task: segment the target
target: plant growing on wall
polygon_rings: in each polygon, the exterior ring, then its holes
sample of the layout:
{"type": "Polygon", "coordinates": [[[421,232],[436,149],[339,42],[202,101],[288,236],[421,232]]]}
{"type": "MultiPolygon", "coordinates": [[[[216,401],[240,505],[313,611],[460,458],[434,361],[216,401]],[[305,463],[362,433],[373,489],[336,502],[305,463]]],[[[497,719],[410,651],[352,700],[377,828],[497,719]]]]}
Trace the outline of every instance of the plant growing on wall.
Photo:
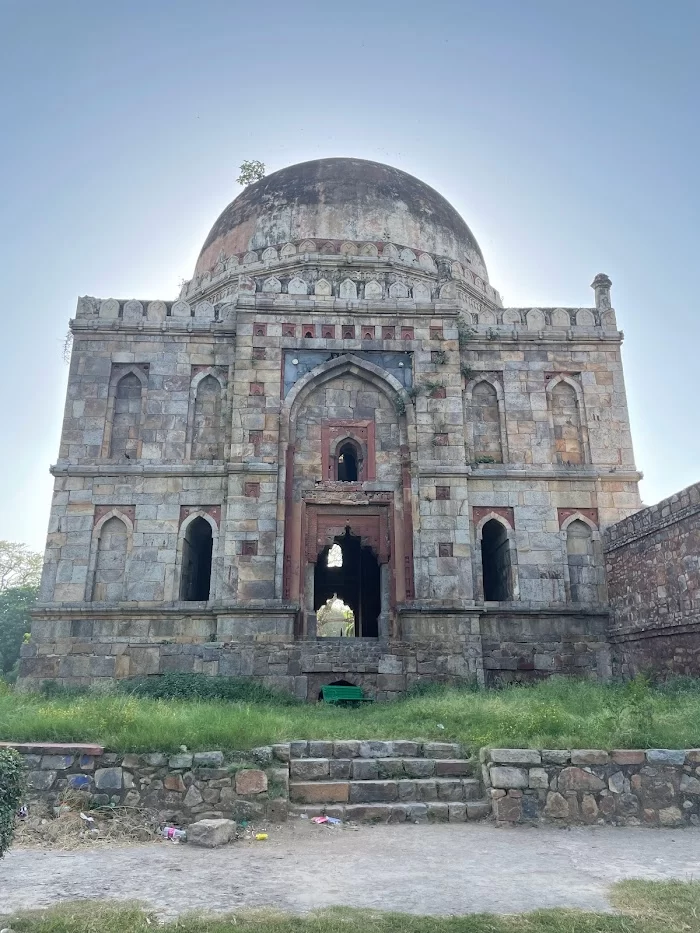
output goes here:
{"type": "Polygon", "coordinates": [[[444,384],[442,382],[430,380],[426,380],[422,385],[422,387],[429,396],[431,396],[435,393],[445,388],[444,384]]]}
{"type": "Polygon", "coordinates": [[[475,371],[466,363],[461,365],[460,371],[466,382],[468,382],[475,376],[475,371]]]}
{"type": "Polygon", "coordinates": [[[460,348],[464,348],[475,335],[477,331],[467,323],[461,316],[457,321],[458,341],[460,348]]]}
{"type": "Polygon", "coordinates": [[[434,352],[432,361],[439,365],[444,365],[447,361],[447,352],[443,350],[439,350],[434,352]]]}

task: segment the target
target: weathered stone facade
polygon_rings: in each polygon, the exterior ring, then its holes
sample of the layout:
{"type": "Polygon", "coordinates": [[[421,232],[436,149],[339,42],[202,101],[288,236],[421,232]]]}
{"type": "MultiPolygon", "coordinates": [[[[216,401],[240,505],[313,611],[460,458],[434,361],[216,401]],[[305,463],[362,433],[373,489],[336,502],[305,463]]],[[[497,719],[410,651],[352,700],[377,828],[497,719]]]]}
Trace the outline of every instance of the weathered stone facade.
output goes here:
{"type": "Polygon", "coordinates": [[[604,540],[609,595],[612,612],[611,638],[616,671],[628,677],[643,672],[663,676],[670,674],[700,675],[700,484],[696,484],[651,507],[642,510],[606,530],[604,540]]]}
{"type": "Polygon", "coordinates": [[[481,684],[567,673],[608,676],[605,634],[608,615],[600,530],[640,508],[617,330],[607,276],[595,278],[593,308],[503,308],[472,233],[445,199],[419,181],[388,167],[356,160],[323,160],[283,170],[246,189],[215,223],[192,278],[175,302],[81,298],[72,325],[74,343],[39,607],[22,657],[21,682],[31,687],[48,678],[77,684],[178,669],[251,676],[315,700],[320,684],[346,679],[385,699],[419,680],[477,679],[481,684]],[[353,609],[355,638],[319,639],[315,612],[335,592],[353,609]],[[328,549],[339,546],[346,569],[328,570],[328,549]]]}

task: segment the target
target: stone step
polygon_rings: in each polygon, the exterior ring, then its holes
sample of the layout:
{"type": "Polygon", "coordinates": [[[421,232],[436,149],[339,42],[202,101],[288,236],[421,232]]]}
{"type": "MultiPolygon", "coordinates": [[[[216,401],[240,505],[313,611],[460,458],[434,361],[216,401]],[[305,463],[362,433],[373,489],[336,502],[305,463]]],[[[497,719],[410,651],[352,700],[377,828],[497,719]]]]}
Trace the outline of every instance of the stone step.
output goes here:
{"type": "Polygon", "coordinates": [[[291,802],[303,804],[356,804],[388,802],[426,802],[430,801],[459,802],[479,800],[482,792],[481,782],[474,778],[431,778],[417,779],[342,781],[321,780],[307,781],[290,781],[289,790],[291,802]]]}
{"type": "Polygon", "coordinates": [[[345,759],[364,758],[373,759],[380,758],[389,759],[394,758],[459,759],[463,757],[463,749],[459,744],[443,742],[420,742],[404,740],[381,741],[375,740],[337,740],[335,741],[291,741],[289,748],[290,759],[315,759],[329,758],[345,759]]]}
{"type": "Polygon", "coordinates": [[[359,758],[349,759],[327,758],[304,758],[290,760],[290,779],[302,781],[345,780],[361,781],[411,778],[415,779],[437,777],[469,777],[474,774],[476,763],[471,759],[402,758],[359,758]]]}
{"type": "Polygon", "coordinates": [[[476,800],[465,802],[442,802],[374,803],[320,806],[304,805],[295,805],[290,808],[290,816],[309,818],[326,815],[347,822],[378,822],[387,823],[410,822],[416,823],[437,822],[463,822],[484,819],[491,815],[491,803],[487,800],[476,800]]]}

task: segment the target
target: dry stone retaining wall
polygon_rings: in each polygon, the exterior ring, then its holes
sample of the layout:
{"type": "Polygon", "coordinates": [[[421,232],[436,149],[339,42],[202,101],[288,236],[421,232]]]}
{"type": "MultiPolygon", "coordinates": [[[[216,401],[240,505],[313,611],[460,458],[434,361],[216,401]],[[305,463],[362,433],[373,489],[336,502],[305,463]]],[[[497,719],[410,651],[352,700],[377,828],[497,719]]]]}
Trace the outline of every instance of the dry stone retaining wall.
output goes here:
{"type": "Polygon", "coordinates": [[[156,811],[163,822],[185,825],[195,820],[211,818],[286,820],[288,805],[288,745],[258,748],[249,752],[228,756],[220,751],[134,754],[117,754],[106,752],[101,746],[0,743],[16,748],[23,757],[27,771],[29,807],[54,807],[71,793],[83,793],[91,806],[123,806],[147,808],[156,811]]]}
{"type": "Polygon", "coordinates": [[[499,749],[482,749],[481,755],[483,779],[491,798],[493,814],[498,823],[535,823],[543,821],[561,824],[595,824],[667,826],[700,825],[700,749],[682,750],[661,749],[639,750],[573,750],[499,749]]]}

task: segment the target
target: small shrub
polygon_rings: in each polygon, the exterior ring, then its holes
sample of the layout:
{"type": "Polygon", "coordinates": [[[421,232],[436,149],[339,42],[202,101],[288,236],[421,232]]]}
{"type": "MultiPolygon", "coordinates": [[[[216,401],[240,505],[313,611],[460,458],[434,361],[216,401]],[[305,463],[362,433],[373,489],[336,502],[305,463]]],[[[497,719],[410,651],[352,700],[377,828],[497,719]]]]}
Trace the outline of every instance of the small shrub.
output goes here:
{"type": "Polygon", "coordinates": [[[175,672],[155,676],[132,679],[119,682],[118,689],[131,695],[156,699],[191,700],[214,700],[237,701],[256,703],[273,702],[279,705],[296,705],[300,702],[287,693],[270,689],[257,681],[193,673],[179,673],[175,672]]]}
{"type": "Polygon", "coordinates": [[[85,696],[89,693],[89,688],[85,685],[67,685],[61,684],[54,680],[44,680],[41,684],[39,692],[43,696],[50,699],[70,699],[85,696]]]}
{"type": "Polygon", "coordinates": [[[16,813],[20,805],[24,786],[23,763],[19,754],[12,749],[0,749],[0,859],[9,847],[13,838],[16,813]]]}
{"type": "Polygon", "coordinates": [[[422,389],[421,385],[415,384],[406,390],[406,393],[413,402],[421,393],[422,389]]]}
{"type": "Polygon", "coordinates": [[[481,455],[476,457],[474,462],[477,464],[492,464],[496,462],[494,457],[487,455],[481,455]]]}
{"type": "Polygon", "coordinates": [[[442,365],[446,364],[447,360],[447,352],[443,350],[434,351],[432,361],[438,365],[442,365]]]}
{"type": "Polygon", "coordinates": [[[464,319],[460,317],[457,322],[458,340],[460,348],[464,348],[475,335],[477,331],[467,323],[464,319]]]}
{"type": "Polygon", "coordinates": [[[460,371],[466,382],[468,382],[475,376],[475,371],[467,364],[461,364],[460,371]]]}

